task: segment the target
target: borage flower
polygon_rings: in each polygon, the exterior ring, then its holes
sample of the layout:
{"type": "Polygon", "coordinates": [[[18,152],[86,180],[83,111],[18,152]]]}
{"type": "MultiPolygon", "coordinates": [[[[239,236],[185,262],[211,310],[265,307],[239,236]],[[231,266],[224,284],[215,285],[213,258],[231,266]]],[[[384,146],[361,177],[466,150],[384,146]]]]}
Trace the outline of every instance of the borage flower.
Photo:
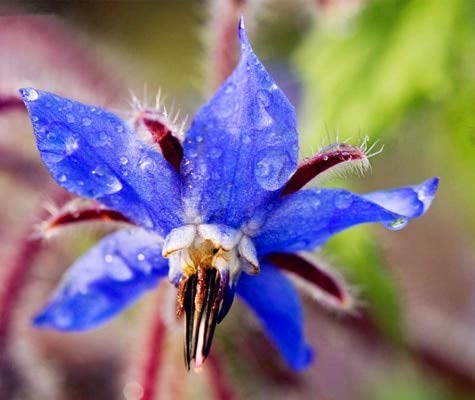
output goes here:
{"type": "Polygon", "coordinates": [[[236,293],[251,307],[290,366],[299,371],[311,362],[312,352],[304,339],[302,309],[296,290],[285,275],[289,273],[313,286],[315,294],[333,306],[348,307],[350,299],[344,285],[330,272],[297,253],[315,249],[336,233],[359,223],[379,222],[392,229],[402,228],[409,219],[421,216],[428,209],[437,188],[438,179],[434,178],[419,185],[360,195],[341,189],[300,189],[317,175],[341,165],[365,166],[369,161],[364,148],[339,143],[329,146],[298,166],[298,141],[294,109],[269,75],[252,50],[241,20],[239,31],[242,60],[210,101],[199,110],[182,144],[172,126],[160,110],[148,109],[140,111],[132,125],[106,111],[32,88],[20,89],[21,94],[28,108],[42,159],[56,181],[70,192],[95,201],[67,206],[42,226],[46,233],[75,221],[118,221],[130,225],[106,237],[70,267],[47,307],[33,320],[36,325],[66,331],[82,331],[101,324],[127,307],[166,276],[177,289],[177,316],[184,314],[185,358],[189,369],[192,359],[199,368],[209,353],[215,327],[227,315],[236,293]],[[137,133],[146,129],[153,143],[146,143],[137,133]]]}

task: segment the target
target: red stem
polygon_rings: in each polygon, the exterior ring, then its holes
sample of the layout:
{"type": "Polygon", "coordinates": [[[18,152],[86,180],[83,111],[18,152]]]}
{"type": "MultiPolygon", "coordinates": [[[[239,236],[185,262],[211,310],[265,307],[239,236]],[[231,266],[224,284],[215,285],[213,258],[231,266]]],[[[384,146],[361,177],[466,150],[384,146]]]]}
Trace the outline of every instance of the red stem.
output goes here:
{"type": "Polygon", "coordinates": [[[296,171],[284,187],[281,194],[285,195],[293,193],[299,190],[315,177],[331,168],[343,163],[353,161],[362,160],[366,159],[366,155],[363,149],[344,143],[336,143],[329,146],[319,152],[299,165],[296,171]]]}
{"type": "Polygon", "coordinates": [[[183,148],[180,141],[173,133],[167,125],[162,121],[155,119],[148,118],[144,115],[142,121],[151,134],[154,141],[156,143],[160,146],[164,158],[174,167],[176,171],[180,172],[180,165],[183,158],[183,148]]]}
{"type": "Polygon", "coordinates": [[[295,274],[319,288],[330,296],[334,298],[341,303],[345,300],[345,294],[343,289],[340,285],[337,280],[324,270],[316,265],[311,263],[305,259],[296,254],[288,253],[271,253],[265,257],[274,265],[281,269],[295,274]]]}
{"type": "Polygon", "coordinates": [[[161,364],[161,359],[166,332],[166,327],[162,319],[162,313],[163,311],[158,305],[154,311],[154,321],[153,319],[150,335],[147,343],[145,359],[143,369],[142,382],[143,394],[140,400],[153,400],[157,391],[157,378],[159,375],[161,364]]]}
{"type": "Polygon", "coordinates": [[[22,100],[17,96],[6,96],[4,97],[0,97],[0,112],[3,111],[14,110],[18,109],[19,110],[26,111],[26,108],[22,100]]]}
{"type": "MultiPolygon", "coordinates": [[[[3,290],[0,294],[0,356],[4,354],[11,334],[12,322],[12,317],[15,311],[15,306],[27,282],[29,273],[33,267],[35,260],[39,253],[42,247],[42,243],[41,239],[32,239],[33,227],[38,220],[44,219],[47,215],[47,211],[43,210],[32,221],[28,221],[24,232],[20,237],[19,243],[16,247],[16,251],[10,260],[10,264],[4,266],[7,272],[4,282],[3,290]]],[[[64,190],[57,188],[48,196],[56,203],[63,203],[70,197],[64,190]]]]}

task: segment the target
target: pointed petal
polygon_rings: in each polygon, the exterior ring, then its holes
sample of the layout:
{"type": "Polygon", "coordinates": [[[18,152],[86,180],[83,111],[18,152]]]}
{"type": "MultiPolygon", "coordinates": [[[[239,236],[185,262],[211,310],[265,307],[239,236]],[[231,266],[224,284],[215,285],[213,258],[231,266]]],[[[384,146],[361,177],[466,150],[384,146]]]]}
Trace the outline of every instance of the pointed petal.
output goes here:
{"type": "Polygon", "coordinates": [[[254,239],[259,254],[264,254],[275,251],[293,252],[312,249],[321,245],[333,235],[352,226],[363,223],[372,222],[382,223],[389,229],[402,229],[410,219],[421,216],[428,208],[435,194],[437,187],[437,177],[415,186],[393,189],[383,192],[378,192],[362,196],[340,189],[318,189],[304,190],[287,196],[283,198],[254,239]]]}
{"type": "Polygon", "coordinates": [[[117,116],[97,107],[93,107],[52,94],[29,88],[20,90],[31,117],[39,151],[43,161],[56,181],[66,189],[78,195],[96,199],[105,205],[120,212],[136,224],[155,229],[162,235],[166,235],[170,229],[180,224],[179,175],[160,154],[139,140],[117,116]]]}
{"type": "Polygon", "coordinates": [[[395,213],[400,214],[408,218],[413,218],[418,217],[424,214],[430,206],[438,188],[439,178],[436,177],[428,180],[418,185],[410,187],[374,192],[363,195],[362,197],[387,209],[395,213]]]}
{"type": "Polygon", "coordinates": [[[137,228],[120,230],[108,236],[103,239],[87,253],[77,260],[65,274],[54,295],[48,304],[34,319],[34,325],[51,328],[63,331],[82,331],[99,325],[111,318],[130,305],[145,292],[156,287],[160,279],[166,276],[168,271],[168,261],[161,256],[162,242],[159,236],[137,228]]]}
{"type": "Polygon", "coordinates": [[[182,164],[182,171],[185,177],[184,190],[186,205],[193,210],[189,218],[202,217],[203,222],[220,223],[235,227],[248,220],[263,203],[267,203],[286,182],[297,166],[298,148],[295,114],[293,108],[283,93],[276,85],[252,50],[242,24],[239,30],[241,45],[241,60],[232,74],[223,84],[211,100],[198,113],[193,121],[184,143],[184,160],[182,164]]]}
{"type": "Polygon", "coordinates": [[[266,329],[267,333],[277,347],[288,364],[295,370],[302,370],[310,364],[313,358],[313,352],[307,344],[304,337],[302,307],[296,290],[287,278],[269,263],[262,263],[259,275],[253,276],[242,274],[237,286],[237,293],[253,310],[266,329]]]}

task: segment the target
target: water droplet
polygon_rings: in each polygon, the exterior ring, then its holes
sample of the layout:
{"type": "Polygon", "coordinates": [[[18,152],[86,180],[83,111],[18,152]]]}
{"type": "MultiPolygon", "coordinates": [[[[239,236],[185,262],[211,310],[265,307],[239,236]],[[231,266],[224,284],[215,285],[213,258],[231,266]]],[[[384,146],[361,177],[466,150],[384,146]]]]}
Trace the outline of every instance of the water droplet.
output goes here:
{"type": "Polygon", "coordinates": [[[56,325],[63,328],[67,328],[71,326],[73,321],[73,316],[71,312],[63,307],[58,307],[54,312],[54,320],[56,325]]]}
{"type": "Polygon", "coordinates": [[[224,91],[226,94],[230,94],[234,92],[236,88],[236,86],[232,83],[228,83],[230,84],[227,84],[224,90],[224,91]]]}
{"type": "Polygon", "coordinates": [[[222,150],[218,147],[214,147],[210,149],[209,154],[210,157],[215,159],[219,158],[222,154],[222,150]]]}
{"type": "Polygon", "coordinates": [[[77,139],[72,136],[70,136],[66,138],[64,142],[65,144],[65,152],[68,156],[74,153],[79,147],[79,145],[77,139]]]}
{"type": "Polygon", "coordinates": [[[126,281],[132,278],[133,277],[133,273],[127,265],[119,259],[118,258],[116,262],[108,267],[107,266],[106,272],[108,276],[114,280],[119,281],[126,281]]]}
{"type": "Polygon", "coordinates": [[[99,197],[106,194],[112,194],[117,192],[121,190],[123,186],[119,180],[107,170],[107,168],[100,165],[91,171],[92,175],[96,176],[98,178],[93,187],[93,191],[90,196],[99,197]]]}
{"type": "Polygon", "coordinates": [[[50,141],[52,141],[56,140],[57,137],[55,133],[52,132],[48,132],[46,136],[46,139],[50,141]]]}
{"type": "Polygon", "coordinates": [[[385,225],[388,229],[393,230],[399,230],[405,227],[408,223],[408,219],[404,217],[401,217],[385,225]]]}
{"type": "Polygon", "coordinates": [[[140,252],[137,256],[137,260],[140,261],[144,261],[145,259],[145,255],[141,253],[140,252]]]}
{"type": "Polygon", "coordinates": [[[343,194],[339,196],[335,199],[335,207],[341,210],[343,210],[349,208],[353,202],[352,195],[348,193],[347,194],[343,194]]]}
{"type": "Polygon", "coordinates": [[[246,135],[244,135],[242,139],[242,141],[244,144],[248,144],[251,143],[251,139],[250,136],[246,135]]]}
{"type": "Polygon", "coordinates": [[[36,116],[32,116],[31,118],[33,122],[36,122],[40,119],[36,116]]]}
{"type": "Polygon", "coordinates": [[[67,114],[66,117],[67,122],[69,123],[73,123],[75,122],[75,118],[74,115],[70,114],[67,114]]]}
{"type": "Polygon", "coordinates": [[[109,254],[106,254],[104,258],[105,262],[107,263],[111,263],[113,260],[113,255],[109,254]]]}
{"type": "Polygon", "coordinates": [[[34,89],[28,88],[24,88],[26,89],[21,89],[21,94],[24,100],[27,101],[36,101],[39,97],[39,93],[34,89]]]}
{"type": "Polygon", "coordinates": [[[257,128],[260,129],[266,128],[272,125],[273,121],[274,121],[272,117],[266,112],[268,111],[261,110],[261,112],[259,112],[258,117],[256,123],[257,128]]]}
{"type": "Polygon", "coordinates": [[[326,155],[324,155],[323,158],[324,161],[328,161],[328,156],[326,155]]]}
{"type": "Polygon", "coordinates": [[[119,160],[122,165],[127,165],[129,163],[129,159],[125,156],[121,156],[119,160]]]}
{"type": "Polygon", "coordinates": [[[196,142],[199,143],[201,143],[203,141],[203,137],[201,136],[197,136],[196,138],[196,142]]]}
{"type": "Polygon", "coordinates": [[[188,151],[188,154],[187,155],[192,158],[194,158],[198,156],[198,152],[196,148],[194,147],[190,147],[188,151]]]}
{"type": "Polygon", "coordinates": [[[277,149],[271,149],[273,148],[261,151],[256,160],[254,170],[254,174],[259,185],[266,190],[277,190],[284,185],[293,171],[295,166],[291,158],[287,152],[283,152],[277,149]]]}
{"type": "Polygon", "coordinates": [[[271,103],[273,99],[273,95],[268,91],[264,89],[262,89],[258,91],[256,95],[257,100],[261,106],[262,105],[264,107],[268,107],[271,103]]]}
{"type": "Polygon", "coordinates": [[[149,156],[145,155],[146,156],[141,157],[138,164],[139,164],[139,168],[143,170],[146,170],[156,165],[154,161],[149,156]]]}
{"type": "Polygon", "coordinates": [[[352,155],[348,152],[343,152],[342,155],[341,155],[344,161],[351,161],[352,159],[352,155]]]}
{"type": "Polygon", "coordinates": [[[116,128],[116,130],[119,134],[120,133],[124,132],[124,127],[122,125],[118,125],[116,128]]]}
{"type": "Polygon", "coordinates": [[[206,180],[207,179],[209,178],[208,169],[206,164],[204,163],[199,163],[197,166],[197,172],[198,176],[206,180]]]}
{"type": "Polygon", "coordinates": [[[91,125],[92,124],[92,120],[90,118],[86,117],[85,116],[82,120],[82,125],[86,127],[91,125]]]}
{"type": "Polygon", "coordinates": [[[101,132],[97,132],[91,135],[91,143],[96,146],[102,147],[107,145],[110,146],[111,144],[111,138],[106,132],[102,131],[101,132]]]}
{"type": "Polygon", "coordinates": [[[66,182],[67,180],[67,176],[64,174],[62,174],[58,177],[58,181],[62,183],[66,182]]]}

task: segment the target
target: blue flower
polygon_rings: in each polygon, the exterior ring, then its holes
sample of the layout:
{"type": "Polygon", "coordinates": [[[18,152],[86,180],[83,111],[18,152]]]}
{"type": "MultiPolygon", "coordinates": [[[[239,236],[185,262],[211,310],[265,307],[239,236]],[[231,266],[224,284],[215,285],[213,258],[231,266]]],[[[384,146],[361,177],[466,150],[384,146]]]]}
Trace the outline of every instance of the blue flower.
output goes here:
{"type": "Polygon", "coordinates": [[[158,147],[147,143],[136,134],[134,127],[107,111],[32,88],[19,90],[29,111],[42,160],[55,180],[63,187],[76,195],[94,200],[99,204],[92,215],[129,222],[130,226],[105,237],[68,270],[51,300],[34,321],[36,325],[67,331],[81,331],[100,325],[130,305],[144,293],[157,287],[158,282],[166,276],[178,289],[177,314],[185,316],[185,349],[188,368],[192,359],[200,367],[209,352],[215,327],[226,315],[236,294],[245,301],[258,317],[289,366],[298,371],[312,361],[312,352],[304,337],[302,309],[296,290],[282,271],[293,274],[314,285],[329,299],[344,304],[344,289],[333,275],[296,253],[313,250],[344,229],[364,222],[379,222],[392,229],[402,228],[408,220],[421,216],[428,209],[437,189],[438,178],[431,179],[418,185],[360,195],[341,189],[301,188],[314,177],[336,166],[356,162],[360,167],[368,163],[364,149],[336,142],[298,166],[298,141],[294,109],[253,52],[241,21],[239,29],[241,59],[235,70],[209,102],[198,111],[182,144],[159,112],[148,110],[139,115],[158,147]]]}

